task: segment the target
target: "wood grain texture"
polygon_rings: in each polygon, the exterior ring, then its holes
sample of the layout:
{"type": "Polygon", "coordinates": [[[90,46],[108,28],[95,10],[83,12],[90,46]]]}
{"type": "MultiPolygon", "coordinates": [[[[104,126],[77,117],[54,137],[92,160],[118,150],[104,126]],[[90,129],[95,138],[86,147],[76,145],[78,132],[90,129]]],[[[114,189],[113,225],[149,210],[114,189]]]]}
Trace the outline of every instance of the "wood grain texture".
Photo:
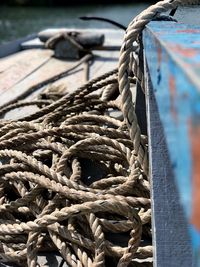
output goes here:
{"type": "Polygon", "coordinates": [[[154,267],[176,267],[180,266],[184,267],[193,266],[191,243],[188,230],[188,226],[183,209],[180,203],[179,196],[171,163],[162,123],[159,116],[159,112],[154,94],[150,77],[146,77],[147,99],[147,109],[148,127],[149,145],[150,173],[152,190],[151,194],[152,202],[152,212],[153,216],[152,221],[153,241],[154,251],[154,267]]]}
{"type": "MultiPolygon", "coordinates": [[[[8,56],[6,56],[2,58],[0,58],[0,73],[1,73],[6,70],[7,70],[14,65],[18,63],[22,60],[22,61],[26,59],[26,58],[30,60],[30,51],[18,51],[18,52],[8,56]]],[[[36,55],[40,53],[40,50],[38,53],[38,50],[31,50],[34,51],[35,51],[36,55]]],[[[33,53],[33,58],[34,56],[34,52],[33,53]]]]}
{"type": "Polygon", "coordinates": [[[17,61],[14,57],[12,62],[10,57],[9,60],[9,65],[5,63],[8,67],[3,71],[0,74],[0,95],[3,94],[9,89],[20,82],[21,81],[27,76],[34,72],[37,69],[47,62],[49,60],[53,53],[51,50],[29,50],[28,53],[18,53],[18,59],[17,61]]]}
{"type": "MultiPolygon", "coordinates": [[[[15,98],[20,95],[24,92],[29,88],[33,87],[47,79],[51,79],[52,77],[69,69],[73,66],[74,62],[67,60],[59,60],[52,57],[46,64],[43,60],[49,52],[51,56],[53,52],[48,50],[34,49],[30,49],[21,52],[9,57],[1,60],[3,64],[0,68],[0,84],[2,88],[0,91],[1,105],[5,104],[11,101],[15,98]],[[34,57],[30,51],[39,51],[33,53],[40,53],[40,57],[38,63],[38,67],[34,69],[34,63],[35,65],[34,57]],[[43,61],[40,67],[39,62],[43,61]],[[23,62],[23,58],[28,60],[23,62]],[[32,61],[29,59],[33,57],[32,61]],[[6,91],[9,87],[9,89],[6,93],[6,91]]],[[[93,62],[90,66],[89,71],[89,78],[96,77],[112,69],[117,67],[119,51],[93,51],[94,56],[95,60],[93,62]]],[[[58,80],[56,83],[57,84],[64,82],[69,89],[73,90],[81,85],[85,81],[84,74],[79,72],[80,68],[83,73],[82,66],[71,73],[77,74],[73,76],[70,74],[63,78],[58,80]]],[[[99,34],[105,33],[105,44],[109,46],[110,45],[120,46],[122,42],[123,31],[111,30],[89,30],[92,32],[99,34]]],[[[87,32],[87,30],[81,30],[79,31],[87,32]]]]}
{"type": "MultiPolygon", "coordinates": [[[[182,229],[183,231],[182,235],[190,234],[192,252],[193,258],[191,264],[195,266],[200,266],[200,223],[199,210],[200,200],[199,196],[200,192],[199,153],[200,147],[196,144],[200,144],[200,78],[199,80],[200,67],[199,63],[200,57],[199,43],[200,37],[200,29],[199,25],[192,25],[180,24],[172,22],[151,22],[145,30],[143,38],[146,58],[152,83],[153,96],[155,97],[155,101],[149,100],[151,106],[157,104],[157,110],[149,110],[149,117],[155,116],[155,113],[159,114],[160,120],[159,126],[154,132],[156,143],[152,158],[158,153],[152,164],[156,164],[154,168],[160,170],[160,178],[154,172],[152,179],[160,179],[158,185],[161,189],[154,189],[156,193],[153,196],[153,201],[159,205],[154,211],[154,216],[160,218],[159,211],[162,214],[158,207],[166,208],[166,204],[162,202],[162,199],[157,198],[157,194],[163,195],[169,193],[168,197],[169,203],[173,202],[174,207],[179,201],[187,223],[187,227],[183,226],[181,217],[172,209],[167,212],[167,216],[155,221],[155,235],[163,240],[156,239],[156,247],[170,252],[174,255],[170,247],[162,248],[165,241],[168,242],[171,230],[173,238],[176,238],[176,233],[182,229]],[[163,225],[170,231],[167,236],[167,229],[160,227],[160,221],[164,218],[163,225]],[[170,218],[174,218],[176,224],[174,225],[170,222],[170,218]],[[166,177],[163,183],[164,188],[162,193],[162,186],[161,181],[166,177]],[[165,156],[168,152],[169,158],[163,157],[163,150],[165,156]],[[178,194],[170,193],[177,189],[178,194]],[[166,146],[162,147],[162,142],[166,142],[166,146]],[[174,194],[178,196],[175,200],[173,197],[174,194]],[[163,129],[161,133],[159,127],[163,129]]],[[[185,241],[179,238],[182,241],[175,244],[179,251],[174,250],[176,254],[185,259],[181,252],[187,250],[185,241]]],[[[164,256],[162,253],[156,252],[158,260],[165,263],[167,259],[163,262],[164,256]]],[[[148,122],[152,126],[158,123],[153,121],[148,122]]],[[[174,266],[183,266],[182,261],[174,266]]],[[[150,148],[153,149],[153,144],[150,144],[150,148]]],[[[167,266],[172,266],[171,263],[167,266]]]]}
{"type": "Polygon", "coordinates": [[[91,80],[92,76],[94,78],[99,76],[117,67],[118,61],[119,51],[94,51],[93,54],[94,52],[95,59],[90,67],[90,72],[89,77],[91,80]]]}
{"type": "MultiPolygon", "coordinates": [[[[10,101],[25,92],[29,88],[33,87],[57,75],[72,68],[77,62],[73,61],[63,61],[53,58],[52,58],[48,60],[48,63],[42,65],[37,69],[29,75],[24,77],[21,81],[14,86],[10,88],[10,89],[6,91],[0,92],[1,102],[1,104],[4,104],[10,101]]],[[[31,50],[29,50],[30,52],[31,54],[31,50]]]]}
{"type": "MultiPolygon", "coordinates": [[[[74,61],[63,61],[53,58],[51,58],[47,63],[42,65],[42,66],[26,77],[20,82],[2,94],[0,96],[1,101],[7,102],[24,90],[35,84],[44,80],[71,67],[74,63],[74,61]]],[[[89,67],[89,77],[90,79],[98,76],[117,67],[119,51],[94,51],[94,60],[89,67]]],[[[68,91],[73,91],[82,85],[85,81],[84,66],[82,65],[77,68],[71,72],[65,77],[55,82],[52,84],[56,86],[64,84],[68,91]]],[[[57,267],[61,266],[62,259],[60,256],[52,254],[53,253],[41,255],[37,258],[41,266],[57,267]]],[[[17,118],[22,114],[29,112],[34,111],[34,107],[30,107],[30,110],[26,109],[18,109],[8,113],[6,117],[7,119],[11,118],[13,119],[17,118]]],[[[28,99],[30,100],[37,97],[37,96],[45,87],[40,89],[29,95],[28,99]]],[[[122,235],[120,238],[121,242],[125,244],[127,241],[122,235]]],[[[67,267],[66,263],[61,267],[67,267]]],[[[119,44],[122,40],[118,40],[119,44]]],[[[6,64],[6,61],[3,63],[6,64]]],[[[27,49],[27,53],[29,53],[27,49]]]]}

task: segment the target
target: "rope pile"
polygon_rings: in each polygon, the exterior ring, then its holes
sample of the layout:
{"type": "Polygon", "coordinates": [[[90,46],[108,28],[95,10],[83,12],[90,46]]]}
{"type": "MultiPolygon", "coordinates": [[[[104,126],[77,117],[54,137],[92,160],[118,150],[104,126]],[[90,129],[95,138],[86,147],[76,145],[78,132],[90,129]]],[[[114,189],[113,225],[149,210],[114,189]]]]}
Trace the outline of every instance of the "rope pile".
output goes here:
{"type": "MultiPolygon", "coordinates": [[[[43,109],[21,121],[1,122],[0,135],[0,156],[2,163],[0,168],[1,178],[1,202],[0,209],[1,215],[0,236],[2,253],[0,254],[2,261],[17,262],[25,267],[25,260],[29,266],[36,266],[38,251],[58,250],[70,266],[81,266],[104,265],[105,255],[120,259],[121,265],[128,264],[137,250],[136,257],[143,258],[152,255],[151,247],[137,249],[140,243],[142,228],[142,223],[144,227],[143,232],[150,235],[150,218],[149,183],[145,175],[141,171],[133,152],[133,145],[131,141],[124,121],[112,118],[104,114],[110,109],[118,107],[120,100],[107,100],[112,97],[111,90],[115,93],[118,89],[116,70],[90,82],[71,95],[67,95],[56,102],[49,104],[55,96],[51,90],[41,97],[47,99],[34,102],[40,105],[46,105],[43,109]],[[127,231],[130,235],[127,248],[121,247],[106,239],[106,233],[126,233],[127,231]],[[96,165],[101,179],[94,181],[90,181],[84,172],[84,159],[88,165],[96,165]],[[95,93],[98,88],[99,94],[95,93]]],[[[10,110],[8,105],[3,111],[10,110]]],[[[145,144],[147,139],[143,138],[143,144],[145,144]]]]}
{"type": "Polygon", "coordinates": [[[144,246],[143,239],[151,236],[150,188],[148,177],[147,137],[141,135],[134,109],[130,90],[130,86],[135,87],[136,82],[143,84],[143,77],[131,71],[130,64],[133,51],[132,43],[138,40],[139,35],[146,24],[160,13],[175,8],[180,1],[162,1],[148,9],[133,20],[127,29],[121,50],[119,62],[119,68],[90,81],[74,92],[63,95],[63,89],[51,87],[33,102],[21,101],[3,107],[0,111],[1,116],[12,109],[33,104],[39,107],[39,111],[16,121],[0,120],[0,262],[15,263],[19,266],[39,267],[37,256],[43,252],[58,252],[69,266],[106,266],[111,258],[117,267],[134,266],[151,266],[151,262],[146,264],[144,260],[152,257],[152,246],[144,246]],[[109,116],[111,110],[120,110],[122,115],[117,119],[109,116]],[[127,246],[121,245],[120,239],[125,236],[127,240],[127,246]],[[93,174],[92,169],[98,169],[97,173],[93,174]]]}

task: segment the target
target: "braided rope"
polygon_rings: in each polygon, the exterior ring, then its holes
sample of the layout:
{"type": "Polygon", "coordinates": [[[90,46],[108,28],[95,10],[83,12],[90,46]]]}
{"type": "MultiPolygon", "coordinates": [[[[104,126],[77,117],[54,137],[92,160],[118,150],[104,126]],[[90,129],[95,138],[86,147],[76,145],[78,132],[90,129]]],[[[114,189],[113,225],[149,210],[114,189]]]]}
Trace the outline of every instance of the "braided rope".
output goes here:
{"type": "Polygon", "coordinates": [[[146,173],[148,173],[148,164],[147,149],[142,145],[141,138],[140,129],[137,122],[137,118],[135,113],[130,90],[130,83],[128,78],[130,69],[130,60],[131,56],[135,49],[132,45],[134,41],[137,41],[138,36],[142,31],[145,26],[153,19],[161,13],[165,12],[178,6],[182,2],[178,0],[171,0],[169,1],[161,1],[156,4],[151,6],[135,18],[129,25],[126,31],[124,38],[123,44],[121,48],[120,53],[118,73],[119,89],[122,99],[122,107],[123,113],[130,131],[130,136],[133,141],[134,145],[134,149],[137,156],[138,156],[138,160],[146,173]]]}

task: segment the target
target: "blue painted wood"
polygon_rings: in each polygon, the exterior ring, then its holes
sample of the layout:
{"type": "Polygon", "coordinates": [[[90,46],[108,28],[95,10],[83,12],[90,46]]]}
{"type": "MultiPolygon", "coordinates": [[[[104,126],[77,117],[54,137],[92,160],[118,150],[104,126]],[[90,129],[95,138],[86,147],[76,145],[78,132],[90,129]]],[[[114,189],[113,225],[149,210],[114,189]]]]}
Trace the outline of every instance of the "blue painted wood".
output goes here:
{"type": "Polygon", "coordinates": [[[174,175],[171,166],[170,159],[163,127],[161,122],[155,97],[152,85],[151,77],[149,75],[147,63],[145,64],[146,70],[146,93],[148,125],[149,148],[150,170],[151,184],[152,206],[152,229],[154,253],[154,267],[175,267],[179,266],[184,267],[192,266],[192,250],[188,230],[188,225],[181,205],[179,199],[179,195],[175,183],[174,175]]]}
{"type": "MultiPolygon", "coordinates": [[[[181,204],[188,223],[188,230],[191,236],[193,252],[193,264],[200,267],[200,75],[200,26],[195,25],[191,26],[172,22],[151,22],[144,32],[143,39],[146,59],[148,66],[159,115],[163,129],[170,161],[171,168],[178,190],[181,204]]],[[[178,216],[171,212],[167,216],[178,216]]]]}
{"type": "Polygon", "coordinates": [[[29,35],[25,37],[15,40],[5,44],[0,45],[0,58],[2,58],[15,53],[21,50],[21,45],[22,43],[30,40],[36,38],[36,34],[32,34],[30,35],[29,35]]]}

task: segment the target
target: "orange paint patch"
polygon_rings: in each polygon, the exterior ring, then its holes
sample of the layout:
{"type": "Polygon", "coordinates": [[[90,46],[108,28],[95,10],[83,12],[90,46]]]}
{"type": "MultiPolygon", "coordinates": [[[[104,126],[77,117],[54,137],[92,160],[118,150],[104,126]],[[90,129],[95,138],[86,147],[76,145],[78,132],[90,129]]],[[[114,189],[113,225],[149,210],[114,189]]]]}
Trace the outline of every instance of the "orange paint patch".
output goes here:
{"type": "Polygon", "coordinates": [[[192,58],[196,56],[197,55],[197,51],[195,49],[182,47],[183,46],[178,45],[174,46],[175,45],[171,46],[170,45],[170,49],[174,51],[176,53],[180,54],[180,55],[185,57],[192,58]]]}
{"type": "Polygon", "coordinates": [[[200,33],[200,30],[196,29],[185,29],[183,30],[178,30],[175,32],[180,33],[200,33]]]}
{"type": "Polygon", "coordinates": [[[170,74],[169,81],[170,97],[170,109],[173,119],[174,117],[175,122],[177,122],[177,114],[175,106],[176,94],[175,78],[171,75],[170,74]]]}
{"type": "Polygon", "coordinates": [[[193,189],[192,198],[192,223],[200,232],[200,125],[196,126],[192,126],[190,122],[190,135],[192,154],[192,166],[193,164],[192,173],[192,191],[193,189]]]}
{"type": "Polygon", "coordinates": [[[158,45],[157,49],[158,59],[158,65],[160,66],[161,65],[162,57],[162,51],[160,46],[158,45]]]}

